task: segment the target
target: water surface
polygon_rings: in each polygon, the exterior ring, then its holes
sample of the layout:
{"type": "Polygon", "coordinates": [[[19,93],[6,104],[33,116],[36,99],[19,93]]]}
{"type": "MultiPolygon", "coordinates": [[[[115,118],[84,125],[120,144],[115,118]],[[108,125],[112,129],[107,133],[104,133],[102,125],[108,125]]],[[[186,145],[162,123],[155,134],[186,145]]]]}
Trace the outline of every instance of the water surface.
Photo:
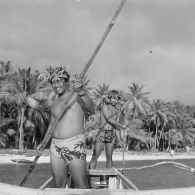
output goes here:
{"type": "MultiPolygon", "coordinates": [[[[161,189],[172,188],[195,187],[195,172],[190,172],[190,171],[178,168],[170,164],[165,164],[158,166],[139,170],[135,170],[125,171],[125,176],[127,177],[141,190],[161,189]]],[[[21,181],[29,168],[29,164],[24,164],[16,163],[14,164],[0,164],[0,174],[1,172],[0,182],[16,185],[18,185],[21,181]]],[[[51,175],[50,164],[46,163],[36,165],[24,187],[37,188],[45,182],[51,175]]],[[[166,160],[146,160],[140,161],[135,160],[131,161],[125,161],[125,167],[140,167],[146,165],[151,165],[166,160]]],[[[183,159],[181,160],[175,160],[175,162],[179,162],[189,166],[195,168],[195,159],[183,159]]],[[[114,167],[123,167],[122,161],[114,161],[114,167]]],[[[97,168],[105,168],[105,162],[98,162],[97,168]]]]}

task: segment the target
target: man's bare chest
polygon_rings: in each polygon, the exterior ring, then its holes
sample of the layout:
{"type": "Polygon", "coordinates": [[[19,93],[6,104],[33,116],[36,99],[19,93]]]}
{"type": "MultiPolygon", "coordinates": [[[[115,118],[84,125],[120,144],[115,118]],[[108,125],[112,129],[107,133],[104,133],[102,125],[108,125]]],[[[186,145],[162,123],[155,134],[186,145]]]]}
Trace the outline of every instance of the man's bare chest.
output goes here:
{"type": "MultiPolygon", "coordinates": [[[[63,97],[65,98],[60,98],[55,100],[53,103],[52,107],[51,108],[51,112],[53,116],[53,117],[57,117],[64,111],[67,106],[66,102],[67,98],[68,97],[63,97]]],[[[72,103],[72,101],[76,102],[70,107],[72,108],[69,108],[69,111],[73,111],[75,108],[76,107],[77,107],[76,103],[77,103],[74,98],[70,98],[72,99],[68,102],[68,105],[72,103]]]]}

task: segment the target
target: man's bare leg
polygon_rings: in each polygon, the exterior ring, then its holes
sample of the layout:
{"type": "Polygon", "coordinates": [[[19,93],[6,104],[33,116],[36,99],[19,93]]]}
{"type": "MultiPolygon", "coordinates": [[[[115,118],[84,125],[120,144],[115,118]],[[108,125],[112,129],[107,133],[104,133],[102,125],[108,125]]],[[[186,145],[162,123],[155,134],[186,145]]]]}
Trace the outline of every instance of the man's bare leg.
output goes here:
{"type": "Polygon", "coordinates": [[[71,173],[72,178],[74,183],[74,186],[77,188],[83,188],[81,189],[89,188],[87,176],[86,163],[86,161],[78,159],[73,159],[69,165],[69,166],[71,173]]]}
{"type": "Polygon", "coordinates": [[[89,165],[89,168],[92,169],[96,167],[97,163],[97,161],[103,149],[105,144],[100,142],[96,142],[94,146],[93,154],[92,157],[91,161],[89,165]]]}
{"type": "Polygon", "coordinates": [[[50,161],[51,167],[54,183],[54,187],[57,188],[64,188],[68,180],[68,173],[67,169],[68,170],[64,160],[62,158],[56,157],[52,155],[50,157],[50,161]]]}
{"type": "Polygon", "coordinates": [[[110,143],[106,143],[105,147],[106,153],[106,168],[112,168],[113,164],[112,157],[114,148],[114,144],[110,143]]]}

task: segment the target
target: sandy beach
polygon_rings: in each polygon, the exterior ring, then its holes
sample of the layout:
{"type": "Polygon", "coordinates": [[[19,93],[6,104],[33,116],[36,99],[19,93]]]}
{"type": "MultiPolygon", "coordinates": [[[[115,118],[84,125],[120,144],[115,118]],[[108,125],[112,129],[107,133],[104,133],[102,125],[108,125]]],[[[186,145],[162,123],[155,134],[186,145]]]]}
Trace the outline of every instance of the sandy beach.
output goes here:
{"type": "MultiPolygon", "coordinates": [[[[124,153],[124,160],[165,160],[184,159],[195,159],[195,152],[175,152],[173,156],[168,152],[136,152],[132,151],[132,152],[129,151],[124,153]]],[[[22,161],[29,163],[34,160],[35,154],[34,156],[34,151],[24,151],[23,153],[17,150],[5,151],[5,150],[0,152],[0,163],[3,164],[14,163],[22,161]]],[[[49,163],[49,153],[47,149],[40,158],[39,157],[38,163],[49,163]]],[[[122,161],[123,159],[123,153],[121,152],[114,152],[113,157],[113,161],[122,161]]],[[[105,161],[105,155],[106,154],[102,153],[99,159],[99,161],[105,161]]],[[[89,162],[91,158],[91,152],[87,152],[87,161],[89,162]]]]}

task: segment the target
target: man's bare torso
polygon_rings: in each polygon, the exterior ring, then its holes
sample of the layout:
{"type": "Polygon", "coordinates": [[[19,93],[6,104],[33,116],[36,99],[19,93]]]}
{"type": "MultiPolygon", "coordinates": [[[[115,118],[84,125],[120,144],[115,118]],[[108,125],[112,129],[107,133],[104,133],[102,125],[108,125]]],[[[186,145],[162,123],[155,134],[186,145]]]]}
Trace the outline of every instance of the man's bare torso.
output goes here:
{"type": "MultiPolygon", "coordinates": [[[[57,126],[53,134],[53,137],[59,139],[66,139],[75,136],[79,134],[84,133],[84,112],[78,102],[76,101],[70,109],[60,121],[57,126]]],[[[54,120],[55,120],[64,109],[64,102],[65,102],[68,95],[68,92],[61,97],[57,98],[53,103],[52,107],[51,108],[51,113],[54,120]]],[[[74,95],[69,102],[70,104],[76,97],[76,95],[74,95]]]]}

